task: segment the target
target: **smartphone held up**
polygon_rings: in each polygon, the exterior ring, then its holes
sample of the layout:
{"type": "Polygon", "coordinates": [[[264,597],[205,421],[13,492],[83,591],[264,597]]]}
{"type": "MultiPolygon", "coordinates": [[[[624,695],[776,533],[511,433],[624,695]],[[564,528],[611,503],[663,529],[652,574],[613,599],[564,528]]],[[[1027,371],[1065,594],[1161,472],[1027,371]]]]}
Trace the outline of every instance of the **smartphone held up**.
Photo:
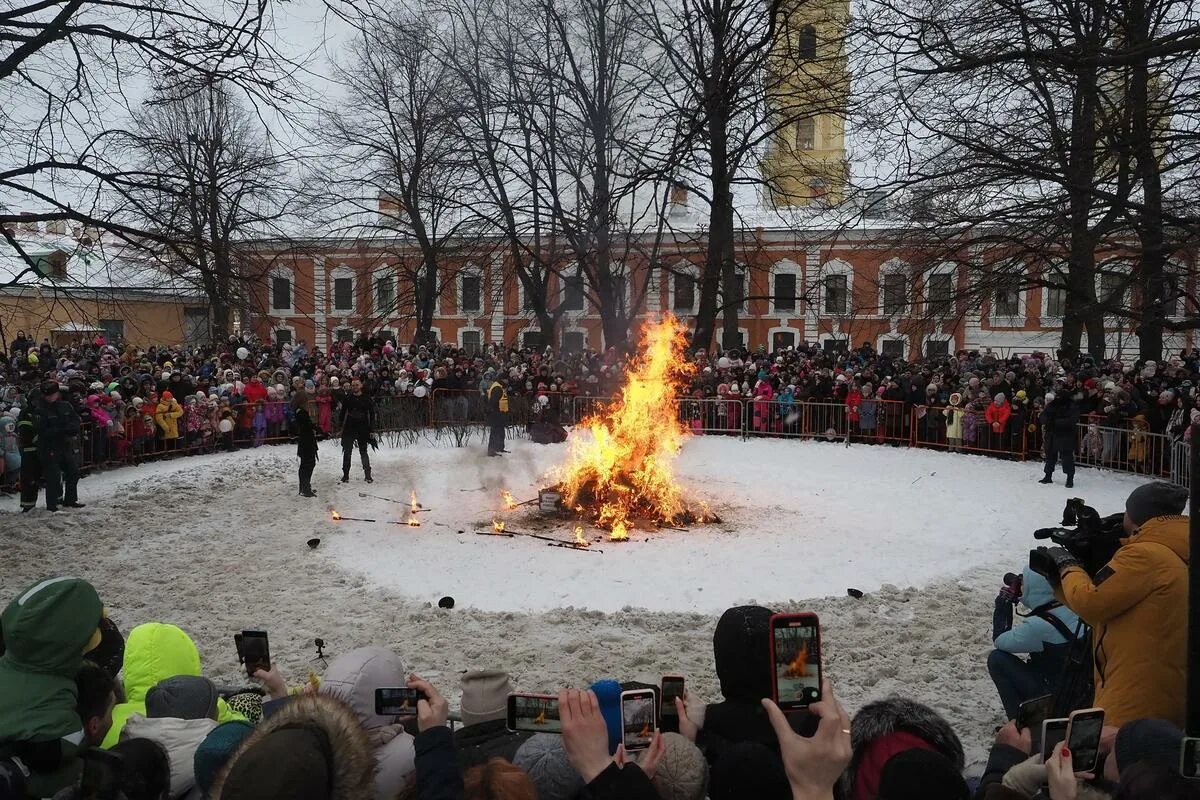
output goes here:
{"type": "Polygon", "coordinates": [[[773,615],[770,619],[770,644],[773,682],[773,700],[783,710],[805,708],[821,700],[821,653],[819,621],[816,614],[808,613],[773,615]]]}
{"type": "Polygon", "coordinates": [[[656,699],[653,689],[639,689],[621,692],[622,743],[627,751],[636,751],[648,748],[652,742],[657,726],[656,699]]]}
{"type": "Polygon", "coordinates": [[[375,693],[375,714],[381,716],[416,716],[417,708],[419,700],[428,700],[427,696],[421,690],[405,687],[390,687],[388,688],[376,688],[375,693]]]}
{"type": "Polygon", "coordinates": [[[258,670],[270,671],[271,664],[268,637],[266,631],[244,630],[234,636],[235,644],[239,663],[244,665],[248,677],[253,677],[258,670]]]}
{"type": "Polygon", "coordinates": [[[560,734],[562,730],[559,702],[557,696],[548,695],[515,693],[507,696],[507,730],[515,732],[526,732],[560,734]]]}

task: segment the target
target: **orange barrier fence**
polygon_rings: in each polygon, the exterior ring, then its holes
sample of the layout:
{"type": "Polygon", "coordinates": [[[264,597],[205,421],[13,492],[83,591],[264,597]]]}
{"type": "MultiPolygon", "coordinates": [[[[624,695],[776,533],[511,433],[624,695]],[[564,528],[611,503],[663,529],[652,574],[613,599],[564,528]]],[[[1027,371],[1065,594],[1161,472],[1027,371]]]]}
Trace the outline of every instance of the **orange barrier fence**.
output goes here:
{"type": "MultiPolygon", "coordinates": [[[[852,409],[842,403],[730,398],[697,398],[688,396],[675,401],[676,416],[693,434],[750,437],[821,438],[847,442],[928,448],[1022,460],[1042,460],[1045,445],[1038,421],[1016,413],[999,429],[989,424],[982,413],[937,406],[906,407],[904,402],[866,399],[852,409]]],[[[79,462],[82,469],[102,468],[183,455],[231,450],[295,441],[295,422],[289,402],[276,401],[214,408],[185,405],[171,411],[128,406],[118,419],[105,422],[103,416],[85,413],[79,437],[79,462]]],[[[1078,465],[1166,478],[1185,486],[1189,476],[1187,443],[1141,429],[1079,425],[1076,457],[1078,465]]],[[[487,399],[477,390],[437,390],[425,397],[405,396],[376,398],[376,430],[382,434],[471,427],[488,423],[487,399]]],[[[613,398],[545,393],[509,396],[508,427],[522,428],[538,420],[572,426],[604,411],[613,398]]],[[[309,412],[321,435],[336,438],[340,433],[334,400],[327,396],[310,400],[309,412]]]]}

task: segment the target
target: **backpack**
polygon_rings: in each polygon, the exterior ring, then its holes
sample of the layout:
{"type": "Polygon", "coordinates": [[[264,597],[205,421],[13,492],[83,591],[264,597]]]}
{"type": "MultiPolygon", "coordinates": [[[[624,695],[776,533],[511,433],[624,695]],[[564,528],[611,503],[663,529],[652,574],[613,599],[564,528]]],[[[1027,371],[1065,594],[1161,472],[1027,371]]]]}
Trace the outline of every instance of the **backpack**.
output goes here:
{"type": "Polygon", "coordinates": [[[1091,646],[1091,630],[1081,619],[1076,630],[1072,631],[1062,620],[1049,612],[1060,604],[1054,603],[1035,609],[1033,613],[1056,629],[1065,640],[1065,644],[1061,646],[1066,649],[1062,671],[1053,687],[1053,703],[1051,713],[1053,717],[1065,717],[1072,711],[1091,706],[1094,695],[1093,653],[1091,646]]]}

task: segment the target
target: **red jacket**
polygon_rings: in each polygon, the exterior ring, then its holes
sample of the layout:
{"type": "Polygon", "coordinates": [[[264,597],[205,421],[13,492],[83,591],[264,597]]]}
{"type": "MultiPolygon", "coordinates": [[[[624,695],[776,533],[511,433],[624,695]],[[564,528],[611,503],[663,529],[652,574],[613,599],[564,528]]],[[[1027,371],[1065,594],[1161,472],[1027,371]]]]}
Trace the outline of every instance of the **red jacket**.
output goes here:
{"type": "Polygon", "coordinates": [[[988,423],[992,425],[999,423],[1001,430],[1005,429],[1009,418],[1011,415],[1011,405],[1006,399],[998,407],[995,403],[989,404],[985,412],[985,418],[988,423]]]}
{"type": "Polygon", "coordinates": [[[253,380],[245,385],[243,396],[245,402],[240,414],[241,427],[250,427],[254,417],[256,402],[265,401],[267,397],[266,387],[261,381],[255,382],[253,380]]]}

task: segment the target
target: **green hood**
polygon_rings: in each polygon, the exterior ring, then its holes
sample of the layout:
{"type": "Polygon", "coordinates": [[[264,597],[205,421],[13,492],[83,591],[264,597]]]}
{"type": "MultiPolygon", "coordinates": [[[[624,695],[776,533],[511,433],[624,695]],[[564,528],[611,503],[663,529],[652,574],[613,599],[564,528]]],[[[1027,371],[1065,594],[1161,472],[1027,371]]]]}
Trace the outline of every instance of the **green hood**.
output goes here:
{"type": "Polygon", "coordinates": [[[12,701],[0,703],[0,741],[42,741],[72,736],[79,732],[81,724],[75,712],[76,695],[74,676],[82,664],[84,649],[95,634],[104,609],[94,587],[82,579],[61,577],[44,580],[26,589],[11,602],[0,617],[6,651],[0,659],[0,696],[12,701]]]}
{"type": "MultiPolygon", "coordinates": [[[[192,639],[180,627],[162,623],[147,623],[134,627],[126,641],[122,674],[127,701],[114,707],[112,727],[101,746],[108,749],[117,743],[126,721],[132,713],[146,715],[145,700],[148,691],[162,680],[178,676],[198,676],[202,673],[199,653],[192,639]]],[[[221,699],[218,703],[219,720],[244,719],[230,711],[221,699]]]]}

